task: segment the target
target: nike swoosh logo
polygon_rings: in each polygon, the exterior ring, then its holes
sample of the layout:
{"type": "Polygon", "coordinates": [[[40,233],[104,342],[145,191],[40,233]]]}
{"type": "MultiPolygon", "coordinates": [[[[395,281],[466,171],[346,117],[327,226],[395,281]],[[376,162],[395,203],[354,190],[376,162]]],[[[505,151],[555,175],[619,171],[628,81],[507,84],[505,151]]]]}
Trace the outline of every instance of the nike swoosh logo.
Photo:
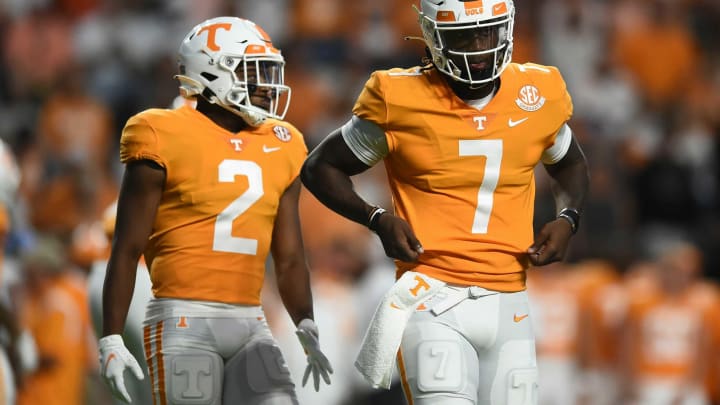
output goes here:
{"type": "Polygon", "coordinates": [[[513,121],[510,117],[508,120],[508,126],[512,128],[526,121],[529,117],[525,117],[516,121],[513,121]]]}
{"type": "Polygon", "coordinates": [[[265,145],[263,145],[263,152],[268,153],[269,153],[280,150],[282,148],[280,147],[269,147],[265,145]]]}
{"type": "Polygon", "coordinates": [[[391,302],[390,305],[390,307],[397,309],[402,309],[398,306],[393,302],[391,302]]]}
{"type": "Polygon", "coordinates": [[[112,360],[116,357],[115,353],[111,353],[108,357],[104,365],[104,368],[103,373],[105,373],[110,362],[112,360]]]}
{"type": "Polygon", "coordinates": [[[528,317],[528,314],[521,315],[519,316],[516,314],[514,314],[513,319],[513,321],[517,323],[528,317]]]}

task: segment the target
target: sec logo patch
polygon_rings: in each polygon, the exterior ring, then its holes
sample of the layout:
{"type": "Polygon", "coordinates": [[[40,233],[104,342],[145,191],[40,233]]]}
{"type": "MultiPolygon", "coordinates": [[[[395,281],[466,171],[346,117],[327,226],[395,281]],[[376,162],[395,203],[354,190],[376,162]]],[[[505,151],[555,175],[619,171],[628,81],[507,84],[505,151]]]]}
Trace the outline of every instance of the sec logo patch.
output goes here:
{"type": "Polygon", "coordinates": [[[538,88],[532,85],[525,85],[519,90],[518,97],[515,101],[518,106],[523,110],[531,112],[539,110],[544,104],[546,100],[540,93],[538,88]]]}
{"type": "Polygon", "coordinates": [[[273,130],[277,138],[281,141],[285,142],[289,142],[291,139],[291,134],[289,130],[285,127],[281,126],[274,126],[273,130]]]}

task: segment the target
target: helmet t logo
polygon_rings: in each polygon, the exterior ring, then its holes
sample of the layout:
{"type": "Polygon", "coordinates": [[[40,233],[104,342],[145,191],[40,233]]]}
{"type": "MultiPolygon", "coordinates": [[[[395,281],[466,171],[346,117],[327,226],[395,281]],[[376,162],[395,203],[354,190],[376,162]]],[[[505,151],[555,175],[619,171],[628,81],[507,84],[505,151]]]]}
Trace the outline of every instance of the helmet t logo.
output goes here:
{"type": "Polygon", "coordinates": [[[227,31],[230,31],[233,25],[229,23],[218,23],[216,24],[208,25],[202,28],[198,31],[197,35],[199,35],[206,30],[208,32],[207,45],[208,48],[213,51],[219,51],[220,49],[219,45],[215,42],[216,32],[219,29],[223,29],[227,31]]]}

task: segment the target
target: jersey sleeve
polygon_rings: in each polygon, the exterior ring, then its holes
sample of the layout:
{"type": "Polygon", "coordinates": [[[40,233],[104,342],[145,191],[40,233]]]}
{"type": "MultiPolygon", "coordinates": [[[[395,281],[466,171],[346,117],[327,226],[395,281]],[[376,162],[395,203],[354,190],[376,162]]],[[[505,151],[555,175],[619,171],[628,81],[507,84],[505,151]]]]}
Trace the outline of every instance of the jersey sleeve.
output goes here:
{"type": "Polygon", "coordinates": [[[307,146],[305,142],[303,134],[299,130],[293,126],[288,124],[288,125],[293,136],[294,140],[297,144],[297,148],[294,148],[294,153],[291,161],[292,173],[293,174],[292,179],[294,180],[300,173],[303,164],[307,156],[308,152],[307,146]]]}
{"type": "Polygon", "coordinates": [[[376,71],[372,73],[360,94],[353,108],[353,114],[360,118],[373,123],[385,129],[388,121],[387,105],[382,87],[382,83],[380,79],[380,73],[376,71]]]}
{"type": "Polygon", "coordinates": [[[555,67],[550,67],[551,74],[550,77],[549,86],[555,90],[553,95],[557,100],[558,105],[557,109],[559,117],[558,121],[559,121],[558,129],[571,118],[574,110],[572,98],[567,89],[567,86],[559,70],[555,67]]]}
{"type": "Polygon", "coordinates": [[[287,121],[272,120],[268,124],[269,128],[276,137],[284,142],[288,142],[290,151],[288,155],[288,159],[283,164],[283,172],[288,169],[290,177],[290,184],[300,173],[303,164],[307,156],[308,152],[304,137],[301,131],[287,121]]]}
{"type": "Polygon", "coordinates": [[[529,63],[524,65],[526,70],[531,76],[531,81],[536,84],[547,98],[547,110],[545,112],[549,131],[545,135],[546,149],[553,147],[558,140],[557,136],[562,133],[561,129],[565,123],[569,121],[573,113],[573,103],[565,82],[559,70],[553,66],[543,66],[529,63]]]}
{"type": "Polygon", "coordinates": [[[562,101],[562,106],[564,114],[564,121],[566,122],[572,117],[574,109],[572,98],[567,89],[566,84],[559,71],[560,70],[556,70],[556,72],[562,93],[561,97],[562,101]]]}
{"type": "Polygon", "coordinates": [[[160,152],[160,143],[156,132],[147,120],[140,115],[137,115],[130,118],[123,129],[120,142],[120,159],[122,163],[127,163],[139,160],[151,160],[167,170],[167,160],[163,158],[160,152]]]}

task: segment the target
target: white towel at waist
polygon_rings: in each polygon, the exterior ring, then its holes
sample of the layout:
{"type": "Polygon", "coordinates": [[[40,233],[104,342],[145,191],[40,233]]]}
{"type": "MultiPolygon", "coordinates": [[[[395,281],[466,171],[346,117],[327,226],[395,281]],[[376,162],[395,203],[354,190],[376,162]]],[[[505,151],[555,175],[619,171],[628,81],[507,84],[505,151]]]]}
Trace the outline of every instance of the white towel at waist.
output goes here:
{"type": "Polygon", "coordinates": [[[403,274],[386,294],[378,306],[367,330],[359,353],[355,362],[355,366],[366,379],[371,383],[373,387],[390,388],[392,374],[397,353],[407,323],[417,306],[445,285],[445,283],[420,273],[409,271],[403,274]]]}

